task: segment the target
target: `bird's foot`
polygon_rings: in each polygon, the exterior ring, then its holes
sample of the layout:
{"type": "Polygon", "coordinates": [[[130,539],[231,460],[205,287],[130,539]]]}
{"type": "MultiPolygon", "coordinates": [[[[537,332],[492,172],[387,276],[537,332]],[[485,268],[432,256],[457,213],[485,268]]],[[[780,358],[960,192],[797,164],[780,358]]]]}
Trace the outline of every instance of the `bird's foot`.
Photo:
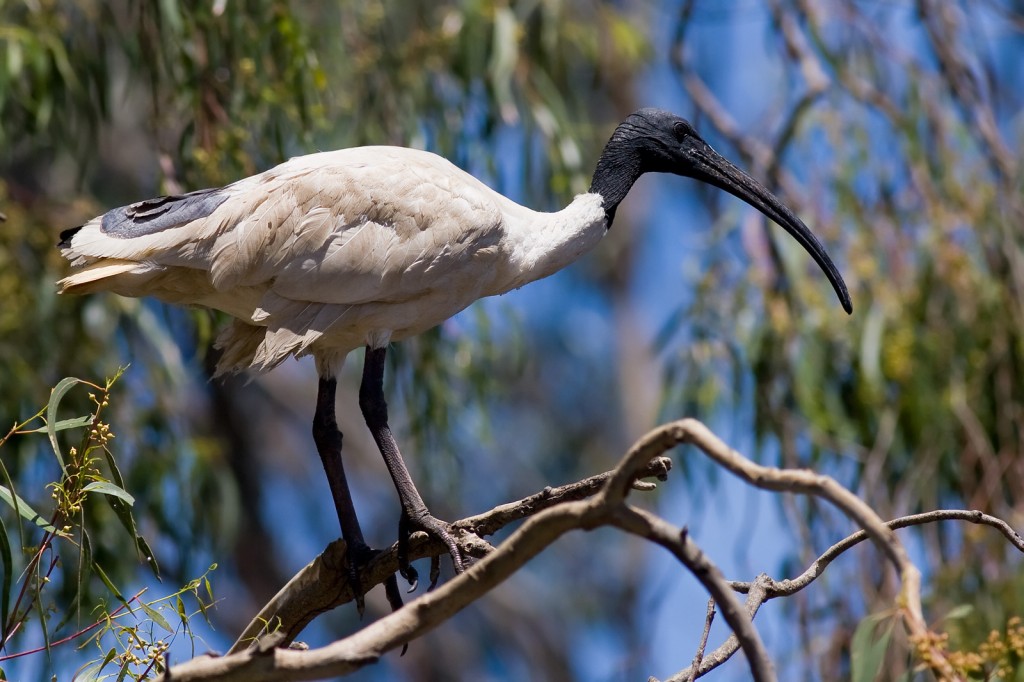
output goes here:
{"type": "Polygon", "coordinates": [[[361,570],[367,566],[377,553],[364,543],[353,543],[348,545],[347,554],[347,565],[348,581],[353,593],[353,597],[360,617],[365,613],[365,592],[362,586],[360,576],[361,570]]]}
{"type": "MultiPolygon", "coordinates": [[[[421,513],[411,516],[404,511],[400,519],[397,556],[400,573],[410,585],[409,592],[414,591],[418,585],[418,573],[409,560],[409,538],[414,531],[423,531],[429,536],[441,541],[447,548],[456,573],[462,573],[465,569],[462,553],[452,532],[451,525],[436,518],[423,509],[421,513]]],[[[440,571],[438,558],[434,557],[431,561],[430,580],[428,591],[436,586],[440,571]]]]}
{"type": "MultiPolygon", "coordinates": [[[[347,567],[348,579],[360,619],[363,615],[365,610],[365,592],[359,575],[380,552],[380,550],[374,550],[364,543],[354,543],[348,547],[347,556],[347,567]]],[[[384,583],[386,597],[393,612],[398,610],[404,605],[395,575],[390,575],[384,583]]]]}

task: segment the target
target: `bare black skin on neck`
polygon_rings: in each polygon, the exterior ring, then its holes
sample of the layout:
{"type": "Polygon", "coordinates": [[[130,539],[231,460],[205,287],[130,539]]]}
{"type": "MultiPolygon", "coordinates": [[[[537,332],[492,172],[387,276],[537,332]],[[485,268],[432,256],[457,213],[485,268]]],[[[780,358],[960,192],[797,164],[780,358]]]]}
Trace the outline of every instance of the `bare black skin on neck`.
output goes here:
{"type": "Polygon", "coordinates": [[[666,111],[650,108],[639,110],[628,117],[617,127],[605,147],[594,172],[590,192],[601,195],[607,218],[607,227],[611,227],[618,206],[641,175],[648,172],[660,172],[685,174],[678,155],[678,148],[695,143],[705,144],[687,121],[666,111]]]}
{"type": "Polygon", "coordinates": [[[601,195],[606,217],[606,225],[610,230],[618,206],[641,175],[648,172],[670,173],[695,179],[728,192],[744,201],[781,226],[804,247],[825,273],[837,294],[843,307],[848,313],[852,312],[852,305],[845,282],[819,241],[795,214],[762,185],[714,151],[697,133],[687,121],[667,111],[648,108],[633,113],[618,126],[603,150],[593,176],[590,192],[601,195]]]}

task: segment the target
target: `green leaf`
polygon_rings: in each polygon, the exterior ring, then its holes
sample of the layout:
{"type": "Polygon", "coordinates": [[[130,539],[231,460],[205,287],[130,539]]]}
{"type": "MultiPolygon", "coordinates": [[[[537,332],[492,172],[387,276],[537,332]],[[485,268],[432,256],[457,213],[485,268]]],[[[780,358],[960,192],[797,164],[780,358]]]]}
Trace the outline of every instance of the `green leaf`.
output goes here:
{"type": "Polygon", "coordinates": [[[65,463],[56,436],[56,427],[58,423],[57,416],[57,409],[65,394],[74,386],[83,382],[79,379],[71,377],[66,377],[59,382],[52,390],[46,413],[46,430],[48,434],[53,452],[57,458],[62,470],[65,470],[65,463]]]}
{"type": "Polygon", "coordinates": [[[176,609],[183,626],[188,627],[188,618],[187,613],[185,609],[183,601],[179,594],[176,598],[176,609]]]}
{"type": "MultiPolygon", "coordinates": [[[[3,608],[4,622],[3,633],[7,633],[8,620],[9,616],[8,608],[9,608],[8,602],[11,591],[11,582],[13,574],[13,570],[5,570],[3,601],[3,608]]],[[[14,486],[9,473],[3,463],[2,459],[0,459],[0,474],[11,490],[13,490],[14,486]]],[[[27,546],[27,539],[24,524],[18,523],[17,529],[21,548],[27,546]]],[[[14,509],[19,510],[17,503],[18,497],[13,497],[14,509]]],[[[7,536],[5,531],[4,534],[5,543],[7,543],[7,536]]],[[[2,668],[0,668],[0,677],[2,677],[2,668]]]]}
{"type": "Polygon", "coordinates": [[[122,488],[112,483],[105,481],[93,481],[82,488],[83,492],[94,492],[119,498],[123,500],[129,505],[134,505],[134,497],[122,488]]]}
{"type": "MultiPolygon", "coordinates": [[[[160,577],[159,565],[153,552],[145,539],[139,534],[129,505],[135,501],[129,493],[127,501],[120,496],[108,493],[106,498],[123,526],[133,537],[140,556],[147,561],[154,575],[159,581],[160,577]]],[[[116,488],[122,491],[125,489],[124,480],[113,456],[108,450],[103,449],[110,472],[116,488]]]]}
{"type": "Polygon", "coordinates": [[[156,610],[144,603],[139,604],[142,609],[152,621],[171,634],[174,634],[174,631],[164,617],[156,610]]]}
{"type": "Polygon", "coordinates": [[[57,533],[56,528],[50,524],[47,520],[35,511],[19,496],[11,491],[8,487],[0,485],[0,498],[14,509],[23,517],[48,532],[57,533]]]}
{"type": "MultiPolygon", "coordinates": [[[[58,421],[53,427],[53,431],[57,432],[69,429],[82,427],[91,425],[95,415],[86,415],[80,417],[72,418],[58,421]]],[[[50,431],[50,424],[35,429],[23,431],[23,433],[38,433],[50,431]]]]}
{"type": "MultiPolygon", "coordinates": [[[[160,577],[159,565],[153,552],[144,538],[137,532],[137,528],[129,506],[124,499],[116,495],[109,494],[106,498],[123,526],[133,537],[139,554],[147,561],[154,575],[159,581],[160,577]]],[[[110,452],[105,449],[103,451],[116,486],[120,490],[124,491],[124,480],[113,456],[110,452]]],[[[129,503],[133,503],[134,499],[129,495],[129,503]]]]}
{"type": "Polygon", "coordinates": [[[106,495],[105,498],[115,513],[122,525],[137,542],[138,533],[134,519],[131,513],[131,506],[123,499],[114,495],[106,495]]]}
{"type": "Polygon", "coordinates": [[[123,477],[111,452],[106,449],[102,449],[104,454],[114,482],[118,486],[123,489],[126,489],[123,477]]]}
{"type": "Polygon", "coordinates": [[[137,534],[135,539],[137,548],[141,555],[147,562],[155,578],[161,580],[159,565],[155,555],[145,538],[137,534]]]}
{"type": "Polygon", "coordinates": [[[80,527],[80,548],[74,578],[74,585],[73,598],[67,601],[69,607],[55,630],[61,630],[66,624],[79,617],[81,609],[81,598],[85,591],[85,587],[88,581],[89,571],[92,565],[92,545],[90,537],[85,527],[80,527]]]}
{"type": "Polygon", "coordinates": [[[879,677],[894,627],[894,621],[889,613],[866,616],[857,626],[851,642],[851,682],[873,682],[879,677]],[[876,638],[875,633],[876,627],[885,620],[889,622],[884,626],[881,635],[876,638]]]}
{"type": "Polygon", "coordinates": [[[104,678],[101,675],[103,669],[116,657],[117,653],[115,648],[111,648],[100,662],[89,664],[74,677],[75,680],[80,680],[83,682],[96,682],[104,678]]]}
{"type": "Polygon", "coordinates": [[[95,560],[92,564],[92,568],[97,574],[108,589],[116,598],[123,605],[131,612],[134,613],[129,603],[125,600],[120,591],[113,583],[99,564],[95,560]]]}
{"type": "Polygon", "coordinates": [[[95,663],[91,664],[87,664],[74,675],[74,679],[83,682],[96,682],[101,679],[100,675],[103,665],[102,663],[95,663]]]}
{"type": "MultiPolygon", "coordinates": [[[[32,590],[34,593],[33,605],[36,612],[44,646],[48,660],[51,655],[51,644],[49,634],[49,626],[47,621],[42,592],[46,584],[43,580],[40,570],[40,566],[37,562],[35,570],[35,584],[32,590]]],[[[31,577],[26,575],[25,580],[28,581],[31,577]]]]}
{"type": "Polygon", "coordinates": [[[973,604],[961,604],[952,609],[943,617],[943,621],[959,620],[965,618],[975,611],[973,604]]]}
{"type": "Polygon", "coordinates": [[[113,661],[117,654],[117,651],[115,647],[111,647],[100,664],[100,670],[107,666],[111,661],[113,661]]]}

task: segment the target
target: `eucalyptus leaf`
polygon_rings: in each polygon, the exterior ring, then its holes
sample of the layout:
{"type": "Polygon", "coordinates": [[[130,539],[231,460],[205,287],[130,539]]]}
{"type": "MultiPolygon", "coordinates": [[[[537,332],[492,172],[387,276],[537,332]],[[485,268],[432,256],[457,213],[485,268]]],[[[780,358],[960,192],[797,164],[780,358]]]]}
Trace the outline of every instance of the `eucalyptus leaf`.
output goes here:
{"type": "Polygon", "coordinates": [[[61,467],[62,471],[66,468],[63,456],[59,445],[56,436],[58,420],[57,417],[57,410],[60,403],[63,398],[70,389],[76,385],[82,383],[82,380],[72,377],[67,377],[63,379],[52,389],[46,412],[46,430],[48,434],[53,452],[57,459],[61,467]]]}
{"type": "Polygon", "coordinates": [[[871,615],[864,618],[855,630],[851,643],[851,682],[873,682],[879,678],[894,627],[894,621],[889,613],[882,615],[871,615]],[[882,633],[876,636],[876,630],[882,621],[887,621],[882,628],[882,633]]]}
{"type": "Polygon", "coordinates": [[[145,603],[141,603],[140,606],[142,609],[151,620],[172,635],[174,631],[168,622],[158,610],[151,607],[145,603]]]}
{"type": "Polygon", "coordinates": [[[56,528],[47,520],[37,512],[22,498],[5,486],[0,485],[0,498],[18,512],[21,516],[45,530],[52,533],[57,533],[56,528]]]}
{"type": "Polygon", "coordinates": [[[125,501],[129,505],[134,505],[135,498],[122,488],[112,483],[105,481],[95,481],[88,484],[81,489],[85,492],[94,492],[115,497],[125,501]]]}
{"type": "Polygon", "coordinates": [[[51,430],[57,432],[69,429],[82,427],[91,425],[94,419],[94,415],[87,415],[79,417],[73,418],[58,421],[51,429],[50,424],[31,430],[25,431],[25,433],[38,433],[45,432],[49,433],[51,430]]]}

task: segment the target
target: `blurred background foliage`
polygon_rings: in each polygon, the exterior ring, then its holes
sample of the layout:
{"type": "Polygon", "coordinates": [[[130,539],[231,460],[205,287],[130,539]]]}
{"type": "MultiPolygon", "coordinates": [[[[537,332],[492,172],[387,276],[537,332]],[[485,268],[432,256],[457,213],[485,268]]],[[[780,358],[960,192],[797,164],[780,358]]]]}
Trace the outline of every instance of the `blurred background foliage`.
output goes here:
{"type": "MultiPolygon", "coordinates": [[[[9,0],[0,3],[0,213],[0,417],[12,422],[33,413],[63,375],[101,379],[130,363],[111,404],[118,456],[143,534],[151,540],[170,585],[180,585],[217,562],[214,649],[338,532],[308,429],[316,383],[310,363],[290,363],[264,378],[209,382],[217,315],[115,297],[57,298],[53,284],[64,269],[54,245],[60,230],[139,198],[229,182],[297,154],[359,144],[400,144],[436,150],[520,202],[552,210],[588,187],[589,173],[613,125],[638,106],[660,105],[690,116],[712,144],[772,186],[830,246],[851,286],[856,313],[847,319],[797,247],[733,201],[678,179],[642,182],[597,252],[552,280],[477,306],[393,353],[388,390],[409,463],[434,513],[449,519],[607,468],[631,441],[662,418],[693,415],[726,427],[765,461],[820,469],[852,486],[885,517],[940,507],[979,507],[1021,527],[1024,498],[1024,239],[1020,163],[1024,7],[1016,0],[867,2],[820,0],[605,2],[594,0],[300,2],[9,0]]],[[[390,657],[364,676],[386,679],[632,679],[685,667],[696,641],[654,652],[651,614],[661,608],[643,549],[618,536],[570,537],[510,583],[400,658],[390,657]]],[[[1021,562],[985,531],[951,525],[906,532],[929,570],[931,607],[938,616],[964,602],[976,607],[953,626],[954,646],[972,646],[1024,609],[1021,562]]],[[[889,607],[893,581],[868,551],[833,565],[825,582],[792,600],[785,619],[801,632],[780,645],[781,670],[810,679],[836,679],[848,672],[848,637],[863,614],[889,607]]],[[[360,357],[354,357],[338,403],[360,513],[372,543],[392,541],[398,505],[354,403],[360,357]]],[[[778,544],[793,548],[757,570],[790,572],[850,529],[812,501],[783,497],[778,544]]],[[[0,453],[26,499],[54,464],[27,438],[0,453]]],[[[318,620],[305,639],[315,644],[359,627],[351,609],[318,620]]],[[[81,663],[73,650],[7,673],[18,680],[81,663]]],[[[119,585],[146,580],[132,552],[109,566],[119,585]]],[[[709,472],[685,465],[692,496],[706,500],[709,472]]]]}

